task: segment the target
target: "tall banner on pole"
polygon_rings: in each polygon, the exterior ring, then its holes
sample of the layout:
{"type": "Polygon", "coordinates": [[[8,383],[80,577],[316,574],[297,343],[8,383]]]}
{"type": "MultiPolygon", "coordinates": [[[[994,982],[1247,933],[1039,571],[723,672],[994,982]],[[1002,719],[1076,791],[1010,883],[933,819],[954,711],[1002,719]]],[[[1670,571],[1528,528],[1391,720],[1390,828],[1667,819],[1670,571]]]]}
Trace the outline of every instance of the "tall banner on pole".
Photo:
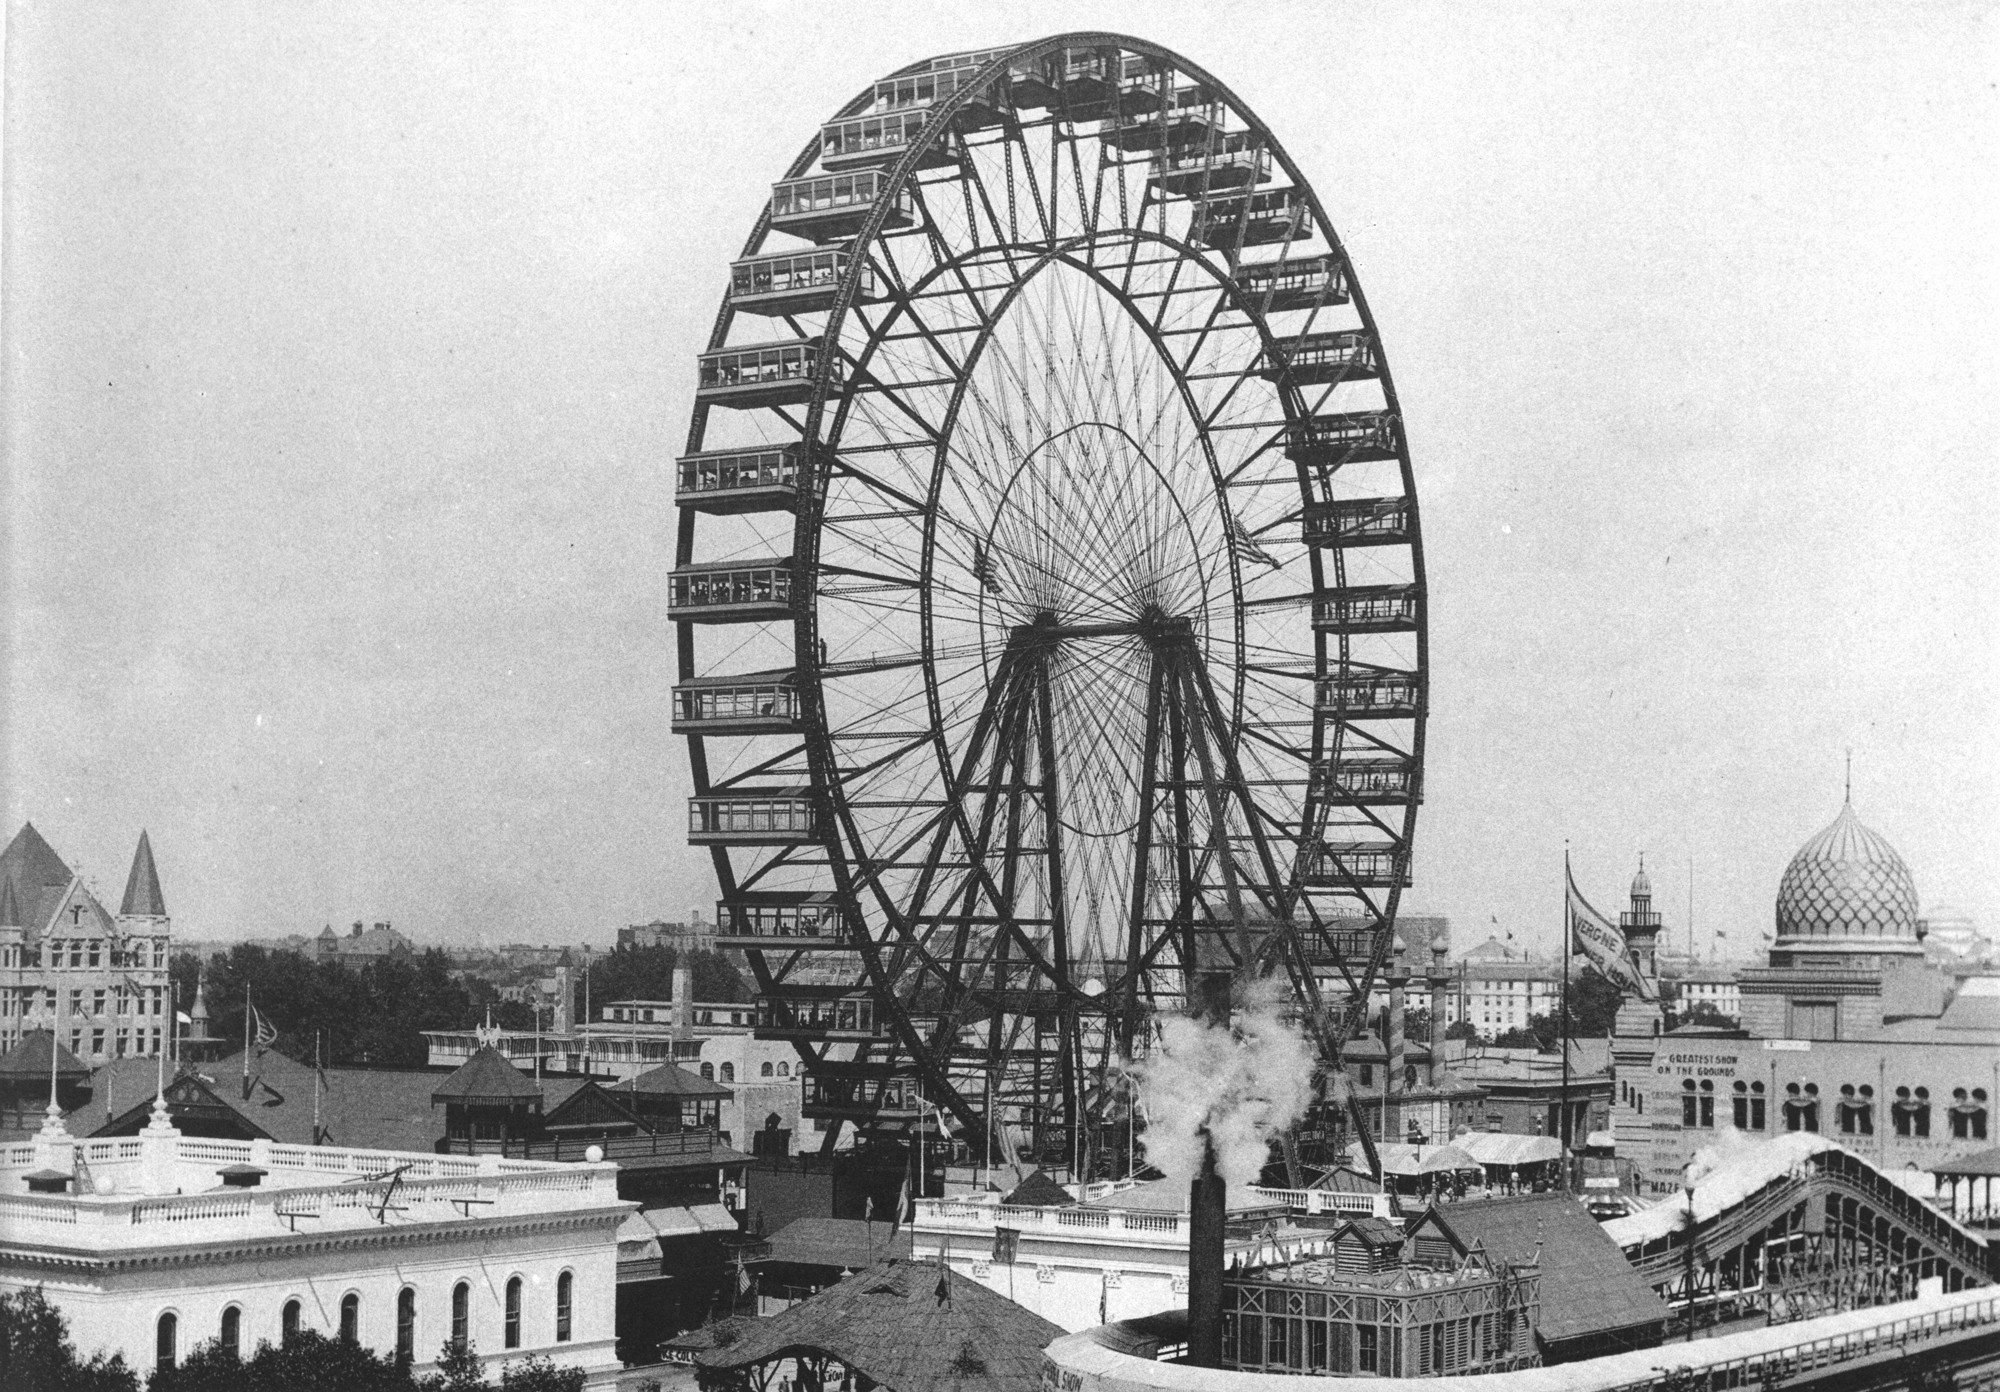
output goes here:
{"type": "Polygon", "coordinates": [[[1658,1000],[1655,987],[1638,968],[1622,931],[1582,897],[1570,874],[1567,889],[1571,924],[1572,950],[1583,953],[1597,970],[1622,992],[1650,1001],[1658,1000]]]}

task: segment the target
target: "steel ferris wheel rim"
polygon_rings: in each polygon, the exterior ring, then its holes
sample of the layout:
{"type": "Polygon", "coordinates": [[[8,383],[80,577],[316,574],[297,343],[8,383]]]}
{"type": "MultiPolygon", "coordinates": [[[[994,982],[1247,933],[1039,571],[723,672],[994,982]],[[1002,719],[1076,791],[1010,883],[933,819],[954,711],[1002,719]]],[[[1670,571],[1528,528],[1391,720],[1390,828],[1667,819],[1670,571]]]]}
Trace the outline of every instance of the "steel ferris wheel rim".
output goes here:
{"type": "MultiPolygon", "coordinates": [[[[870,267],[870,255],[854,256],[849,254],[840,275],[839,287],[821,320],[821,341],[830,347],[813,365],[813,389],[799,423],[798,437],[810,468],[810,485],[801,489],[796,510],[789,561],[789,583],[811,599],[800,602],[789,621],[792,632],[792,671],[798,686],[798,697],[802,719],[804,752],[810,769],[811,795],[816,809],[832,823],[819,829],[823,835],[826,854],[824,874],[833,880],[844,913],[858,916],[864,911],[863,888],[882,889],[879,876],[872,885],[856,885],[854,873],[853,848],[866,846],[868,839],[859,827],[848,791],[852,782],[834,756],[832,732],[827,717],[827,682],[831,667],[824,645],[821,620],[826,601],[821,582],[825,575],[821,544],[826,540],[826,505],[835,463],[840,460],[845,427],[862,392],[855,385],[860,379],[854,374],[865,371],[872,356],[883,346],[881,336],[902,310],[890,310],[886,323],[867,328],[867,317],[860,313],[866,277],[881,270],[879,266],[870,267]],[[863,324],[866,342],[861,355],[845,354],[843,335],[850,327],[850,318],[863,324]]],[[[960,83],[949,97],[926,108],[924,134],[920,143],[912,144],[878,180],[881,190],[869,207],[866,218],[841,245],[871,253],[880,244],[886,225],[895,214],[900,200],[913,192],[922,201],[924,187],[954,182],[949,178],[930,181],[929,185],[919,178],[926,159],[934,157],[939,147],[964,134],[958,124],[962,114],[983,96],[988,97],[1044,60],[1063,60],[1067,55],[1097,51],[1113,51],[1120,65],[1130,56],[1152,63],[1158,72],[1162,103],[1158,136],[1161,166],[1174,155],[1173,135],[1167,127],[1168,104],[1181,90],[1177,85],[1182,78],[1190,81],[1193,90],[1206,91],[1216,109],[1239,121],[1249,149],[1265,151],[1289,182],[1283,187],[1303,202],[1309,239],[1317,235],[1327,244],[1324,256],[1344,284],[1345,302],[1351,304],[1361,332],[1373,350],[1375,364],[1374,379],[1379,385],[1383,413],[1399,420],[1400,408],[1375,323],[1350,262],[1314,189],[1273,134],[1235,94],[1205,71],[1161,46],[1125,36],[1105,33],[1080,33],[1063,35],[990,54],[971,80],[960,83]]],[[[1406,550],[1410,577],[1408,601],[1411,612],[1411,653],[1405,674],[1413,679],[1408,733],[1399,752],[1405,763],[1405,801],[1397,836],[1401,864],[1391,867],[1379,919],[1384,923],[1392,921],[1401,888],[1401,875],[1407,864],[1408,849],[1412,840],[1423,749],[1423,689],[1427,667],[1427,641],[1421,536],[1417,521],[1416,495],[1406,440],[1399,427],[1394,430],[1393,462],[1400,477],[1401,526],[1398,543],[1406,550]]],[[[947,1070],[922,1066],[928,1045],[913,1022],[909,1002],[898,996],[898,984],[907,986],[909,978],[901,976],[915,962],[919,981],[928,970],[941,979],[950,978],[949,970],[938,968],[936,955],[925,950],[924,946],[896,933],[886,933],[878,940],[872,937],[857,946],[867,980],[892,1016],[898,1045],[913,1055],[928,1085],[954,1091],[947,1070]]],[[[1244,526],[1232,509],[1206,429],[1201,434],[1200,445],[1216,478],[1222,513],[1231,529],[1222,548],[1231,577],[1230,593],[1239,655],[1232,672],[1233,679],[1229,702],[1236,734],[1229,742],[1232,759],[1244,725],[1243,709],[1246,663],[1239,652],[1243,644],[1244,617],[1242,572],[1245,557],[1239,552],[1235,531],[1244,526]]],[[[1086,117],[1080,122],[1071,116],[1066,89],[1060,113],[1052,105],[1048,121],[1052,153],[1048,170],[1050,203],[1055,201],[1059,192],[1055,180],[1065,172],[1061,166],[1062,129],[1067,126],[1072,160],[1076,175],[1079,213],[1083,199],[1083,170],[1079,142],[1085,138],[1077,128],[1101,123],[1102,117],[1086,117]]],[[[949,783],[952,772],[950,757],[956,750],[947,744],[939,697],[940,683],[929,642],[930,628],[927,616],[925,627],[926,645],[923,657],[926,701],[932,713],[935,752],[943,777],[949,783]]],[[[1244,233],[1239,225],[1236,242],[1225,258],[1226,268],[1184,241],[1178,244],[1182,257],[1228,288],[1220,293],[1222,299],[1245,300],[1232,279],[1242,264],[1270,264],[1243,261],[1244,233]]],[[[716,736],[692,731],[688,734],[691,766],[697,798],[736,785],[741,775],[733,773],[718,781],[711,776],[706,742],[716,736]]],[[[1293,340],[1274,334],[1271,321],[1277,311],[1271,308],[1272,296],[1267,292],[1263,306],[1252,312],[1241,302],[1235,307],[1259,337],[1263,352],[1275,361],[1282,344],[1293,340]]],[[[1009,160],[1008,173],[1009,221],[1013,220],[1013,145],[1019,140],[1024,174],[1031,185],[1035,182],[1025,131],[1029,128],[1019,121],[1019,113],[1010,107],[1008,118],[1014,124],[1001,140],[1009,160]]],[[[1283,409],[1284,439],[1309,412],[1303,392],[1287,371],[1274,380],[1274,391],[1280,399],[1283,409]]],[[[698,656],[695,633],[698,623],[682,619],[678,624],[680,678],[684,684],[712,674],[713,668],[705,672],[698,656]]],[[[682,509],[676,554],[677,576],[682,568],[699,567],[696,557],[697,509],[682,509]]],[[[1072,1008],[1082,1006],[1094,998],[1084,988],[1086,983],[1067,976],[1067,963],[1041,962],[1037,967],[1062,986],[1072,1008]]],[[[726,294],[710,337],[709,354],[731,349],[732,332],[738,316],[733,298],[726,294]]],[[[925,605],[929,606],[936,593],[930,582],[930,566],[939,518],[935,489],[925,510],[925,584],[921,592],[925,605]]],[[[773,204],[768,204],[744,247],[740,261],[748,261],[765,252],[774,236],[781,236],[773,227],[773,204]]],[[[743,878],[735,873],[740,853],[733,855],[731,846],[718,843],[712,847],[717,872],[726,900],[743,878]]],[[[698,399],[690,425],[688,441],[689,455],[699,457],[708,445],[711,405],[698,399]]],[[[788,180],[803,179],[823,153],[822,139],[814,139],[791,165],[784,177],[788,180]]],[[[1376,973],[1387,946],[1387,933],[1377,933],[1361,966],[1360,981],[1366,983],[1376,973]]],[[[1330,592],[1324,575],[1321,555],[1308,545],[1305,556],[1311,574],[1311,595],[1316,605],[1322,592],[1330,592]]],[[[880,84],[873,84],[835,113],[834,122],[867,112],[880,84]]],[[[1230,835],[1227,815],[1215,812],[1211,821],[1217,843],[1216,859],[1226,864],[1231,855],[1224,845],[1230,835]]],[[[1095,134],[1099,159],[1096,190],[1100,201],[1103,197],[1109,125],[1102,125],[1095,134]]],[[[1339,652],[1337,666],[1343,681],[1352,670],[1367,666],[1351,661],[1348,651],[1352,636],[1343,628],[1337,641],[1339,652]]],[[[1325,637],[1315,637],[1313,689],[1317,694],[1327,669],[1325,637]]],[[[956,270],[963,281],[965,273],[962,264],[956,259],[939,255],[927,275],[940,278],[949,270],[956,270]]],[[[1308,828],[1313,816],[1312,792],[1302,794],[1304,802],[1299,816],[1301,845],[1313,832],[1308,828]]],[[[977,840],[961,809],[957,814],[959,836],[974,849],[969,853],[971,861],[979,860],[977,840]]],[[[1048,234],[1043,265],[1053,264],[1059,257],[1056,225],[1044,216],[1048,234]]],[[[1328,726],[1318,709],[1315,695],[1313,748],[1316,757],[1323,747],[1328,726]]],[[[776,980],[760,953],[751,958],[761,988],[770,989],[776,980]]],[[[1301,517],[1310,505],[1311,487],[1307,480],[1308,465],[1300,463],[1297,470],[1302,498],[1299,510],[1301,517]]],[[[933,474],[934,485],[947,458],[947,441],[956,438],[954,426],[948,428],[936,447],[939,467],[933,474]]],[[[1005,310],[994,310],[991,321],[981,329],[981,344],[989,343],[999,325],[1007,319],[1005,310]]],[[[1236,781],[1244,784],[1243,817],[1255,831],[1256,805],[1247,792],[1247,781],[1239,774],[1236,781]]],[[[1277,265],[1282,268],[1294,242],[1298,239],[1298,215],[1294,213],[1292,230],[1286,235],[1277,265]]],[[[972,229],[975,251],[979,251],[977,243],[979,216],[973,209],[970,191],[966,191],[967,225],[972,229]]],[[[936,70],[929,60],[897,71],[888,81],[936,70]]],[[[1089,259],[1089,247],[1098,245],[1099,229],[1093,227],[1088,237],[1071,237],[1068,241],[1086,248],[1085,260],[1089,259]]],[[[920,216],[932,241],[938,241],[940,225],[926,207],[920,216]]],[[[969,379],[969,367],[953,387],[953,420],[969,379]]],[[[1118,174],[1121,217],[1129,178],[1121,155],[1118,174]]],[[[1168,194],[1162,193],[1158,201],[1161,210],[1158,240],[1165,243],[1168,194]]],[[[1038,271],[1032,271],[1012,286],[1008,296],[1009,302],[1023,293],[1038,271]]],[[[1051,759],[1044,767],[1043,796],[1046,801],[1048,786],[1055,781],[1057,763],[1051,759]]],[[[1252,196],[1259,191],[1255,183],[1241,194],[1242,218],[1249,218],[1252,196]]],[[[1147,208],[1143,205],[1133,227],[1119,229],[1135,234],[1135,240],[1146,235],[1143,224],[1147,208]]],[[[970,142],[960,144],[957,155],[966,171],[972,168],[975,156],[967,152],[970,142]]],[[[1200,201],[1204,209],[1215,199],[1204,174],[1201,186],[1200,201]]],[[[1191,683],[1187,695],[1190,711],[1204,699],[1191,683]]],[[[982,648],[982,659],[990,676],[993,656],[990,643],[982,648]]],[[[1014,253],[1029,244],[1016,240],[1005,254],[1010,270],[1014,253]]],[[[1336,551],[1335,569],[1345,577],[1346,552],[1336,551]]],[[[1108,959],[1102,952],[1089,964],[1101,970],[1106,966],[1108,959]]],[[[1321,406],[1333,397],[1336,387],[1330,387],[1319,398],[1321,406]]],[[[1024,731],[1033,720],[1031,713],[1017,717],[1024,731]]],[[[999,217],[988,205],[994,232],[999,233],[999,217]]],[[[1154,638],[1149,639],[1156,664],[1161,650],[1154,638]]],[[[1175,358],[1162,347],[1160,358],[1171,366],[1175,358]]],[[[753,884],[765,872],[761,865],[750,872],[753,884]]],[[[1126,268],[1126,287],[1129,291],[1133,277],[1132,264],[1126,268]]],[[[1238,377],[1247,378],[1252,370],[1247,363],[1239,369],[1238,377]]],[[[1052,862],[1060,860],[1052,842],[1047,854],[1052,862]]],[[[1041,680],[1045,689],[1055,680],[1045,673],[1041,680]]],[[[1255,549],[1257,545],[1246,535],[1243,539],[1247,548],[1255,549]]],[[[893,915],[893,905],[879,905],[885,914],[893,915]]],[[[1163,300],[1159,318],[1164,322],[1167,310],[1163,300]]],[[[1070,628],[1080,633],[1087,625],[1074,624],[1070,628]]],[[[1309,326],[1319,310],[1316,306],[1307,320],[1309,326]]],[[[1266,451],[1274,447],[1275,441],[1269,441],[1261,448],[1266,451]]],[[[1024,772],[1016,771],[1017,783],[1026,777],[1024,772]]],[[[1049,443],[1046,439],[1033,447],[1038,450],[1049,443]]],[[[1353,1023],[1352,1011],[1345,1023],[1350,1029],[1353,1023]]],[[[886,257],[887,265],[895,267],[894,257],[886,257]]],[[[990,257],[998,249],[989,249],[981,253],[990,257]]],[[[1013,631],[1017,634],[1025,627],[1017,623],[1013,631]]],[[[1296,337],[1302,343],[1306,335],[1303,330],[1296,337]]],[[[1134,903],[1139,902],[1139,890],[1134,890],[1134,903]]],[[[983,197],[988,193],[982,182],[980,192],[983,197]]],[[[1186,394],[1186,381],[1177,383],[1186,394]]],[[[1219,776],[1211,775],[1210,783],[1220,781],[1219,776]]],[[[1038,211],[1041,191],[1036,189],[1038,211]]],[[[971,176],[961,171],[960,181],[971,176]]],[[[1336,722],[1344,732],[1348,725],[1336,722]]],[[[1184,366],[1177,376],[1187,375],[1184,366]]],[[[1054,723],[1044,716],[1045,726],[1054,723]]],[[[1349,972],[1350,986],[1356,980],[1349,972]]],[[[1188,360],[1191,365],[1195,356],[1191,353],[1188,360]]],[[[1212,691],[1207,699],[1214,704],[1212,691]]],[[[1218,131],[1226,122],[1218,121],[1218,131]]],[[[1265,852],[1267,866],[1271,857],[1265,852]]],[[[972,568],[978,574],[979,564],[972,568]]],[[[976,303],[978,296],[969,296],[976,303]]]]}

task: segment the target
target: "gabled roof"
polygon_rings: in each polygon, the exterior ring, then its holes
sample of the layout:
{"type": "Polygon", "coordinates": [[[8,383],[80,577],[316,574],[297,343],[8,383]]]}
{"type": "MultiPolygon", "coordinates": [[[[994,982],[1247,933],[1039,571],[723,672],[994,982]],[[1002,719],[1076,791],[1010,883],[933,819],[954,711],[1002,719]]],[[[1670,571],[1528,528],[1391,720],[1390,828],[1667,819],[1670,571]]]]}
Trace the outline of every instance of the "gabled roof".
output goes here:
{"type": "Polygon", "coordinates": [[[719,1370],[749,1367],[799,1352],[828,1353],[889,1392],[1033,1392],[1040,1387],[1043,1348],[1064,1333],[1059,1327],[965,1277],[931,1264],[891,1258],[868,1268],[773,1317],[744,1325],[731,1342],[695,1354],[700,1367],[719,1370]]]}
{"type": "Polygon", "coordinates": [[[1540,1254],[1540,1314],[1537,1333],[1544,1342],[1563,1341],[1664,1322],[1669,1311],[1580,1200],[1560,1193],[1462,1201],[1431,1209],[1409,1225],[1408,1233],[1434,1224],[1462,1254],[1480,1245],[1493,1260],[1526,1264],[1540,1254]]]}
{"type": "Polygon", "coordinates": [[[69,867],[28,821],[0,855],[0,878],[13,886],[17,899],[17,906],[24,920],[19,926],[38,929],[46,926],[57,910],[57,902],[67,890],[74,876],[69,867]]]}
{"type": "MultiPolygon", "coordinates": [[[[429,1097],[445,1075],[435,1070],[328,1068],[319,1097],[319,1120],[325,1143],[361,1148],[430,1151],[443,1129],[429,1097]]],[[[185,1069],[215,1098],[241,1116],[245,1130],[287,1144],[311,1144],[313,1139],[315,1081],[313,1068],[272,1049],[251,1058],[251,1095],[243,1097],[243,1052],[239,1050],[225,1058],[185,1069]]],[[[127,1058],[108,1063],[92,1074],[92,1101],[70,1114],[73,1134],[108,1133],[106,1113],[122,1114],[141,1101],[149,1107],[154,1093],[154,1065],[150,1058],[127,1058]]],[[[178,1100],[170,1087],[169,1102],[178,1100]]]]}
{"type": "MultiPolygon", "coordinates": [[[[593,1080],[584,1080],[559,1102],[544,1111],[543,1126],[552,1131],[575,1126],[591,1127],[620,1126],[638,1129],[645,1125],[616,1094],[593,1080]]],[[[545,1107],[547,1102],[547,1089],[544,1085],[545,1107]]]]}
{"type": "Polygon", "coordinates": [[[710,1081],[673,1063],[667,1063],[636,1077],[626,1089],[639,1094],[694,1099],[709,1098],[726,1099],[735,1095],[730,1088],[710,1081]]]}
{"type": "Polygon", "coordinates": [[[536,1084],[492,1045],[482,1047],[438,1086],[432,1095],[432,1103],[505,1103],[531,1100],[539,1104],[543,1095],[536,1084]]]}
{"type": "Polygon", "coordinates": [[[0,927],[24,927],[23,917],[12,879],[0,879],[0,927]]]}
{"type": "Polygon", "coordinates": [[[91,1070],[70,1051],[56,1042],[52,1031],[37,1030],[25,1034],[15,1047],[0,1057],[0,1077],[11,1081],[23,1079],[46,1079],[50,1076],[51,1050],[55,1052],[55,1066],[58,1079],[76,1080],[88,1076],[91,1070]]]}
{"type": "Polygon", "coordinates": [[[2000,1176],[2000,1146],[1976,1152],[1930,1167],[1931,1173],[1944,1176],[2000,1176]]]}
{"type": "Polygon", "coordinates": [[[142,829],[125,889],[120,911],[120,915],[166,917],[167,913],[156,870],[148,833],[142,829]]]}
{"type": "Polygon", "coordinates": [[[1373,1247],[1400,1247],[1403,1241],[1403,1233],[1398,1227],[1384,1219],[1369,1216],[1352,1218],[1340,1224],[1334,1231],[1333,1240],[1337,1242],[1350,1233],[1356,1240],[1373,1247]]]}

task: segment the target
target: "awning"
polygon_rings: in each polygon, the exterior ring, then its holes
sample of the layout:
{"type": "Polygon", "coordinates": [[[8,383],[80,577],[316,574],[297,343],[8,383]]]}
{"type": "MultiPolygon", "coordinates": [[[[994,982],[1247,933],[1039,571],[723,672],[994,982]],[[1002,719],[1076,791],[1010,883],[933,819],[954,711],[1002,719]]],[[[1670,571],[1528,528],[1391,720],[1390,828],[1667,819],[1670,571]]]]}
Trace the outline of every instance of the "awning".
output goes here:
{"type": "Polygon", "coordinates": [[[626,1217],[617,1231],[618,1260],[622,1262],[661,1259],[662,1251],[653,1227],[644,1212],[634,1212],[626,1217]]]}
{"type": "Polygon", "coordinates": [[[1530,1136],[1506,1133],[1470,1131],[1452,1138],[1450,1148],[1462,1151],[1483,1166],[1510,1167],[1545,1163],[1562,1159],[1563,1149],[1557,1138],[1546,1136],[1530,1136]]]}
{"type": "Polygon", "coordinates": [[[1455,1144],[1419,1147],[1405,1143],[1378,1143],[1376,1148],[1383,1172],[1406,1177],[1437,1173],[1480,1172],[1482,1165],[1455,1144]]]}

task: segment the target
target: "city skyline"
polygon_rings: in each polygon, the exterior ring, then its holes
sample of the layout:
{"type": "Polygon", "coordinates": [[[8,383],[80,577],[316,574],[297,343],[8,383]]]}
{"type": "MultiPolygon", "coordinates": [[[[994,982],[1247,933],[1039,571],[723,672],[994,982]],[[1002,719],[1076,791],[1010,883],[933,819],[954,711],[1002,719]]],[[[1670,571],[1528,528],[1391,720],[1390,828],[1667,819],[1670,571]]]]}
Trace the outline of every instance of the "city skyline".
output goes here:
{"type": "Polygon", "coordinates": [[[684,746],[668,733],[671,464],[685,431],[696,349],[767,186],[820,120],[876,73],[925,55],[1094,26],[1160,35],[1237,86],[1316,182],[1369,290],[1404,402],[1429,540],[1433,706],[1410,913],[1449,914],[1469,947],[1495,919],[1528,947],[1554,946],[1567,838],[1585,894],[1615,910],[1643,850],[1675,938],[1693,859],[1698,949],[1721,924],[1736,956],[1756,951],[1787,858],[1841,808],[1843,751],[1855,750],[1855,810],[1909,861],[1926,908],[1946,901],[2000,928],[1994,482],[1993,95],[1982,66],[1994,20],[1969,6],[1904,17],[1830,7],[1803,33],[1777,10],[1545,7],[1536,26],[1510,8],[1253,7],[1270,25],[1207,20],[1198,7],[1010,5],[954,22],[768,6],[746,30],[685,11],[356,11],[280,19],[251,9],[8,16],[6,249],[10,481],[4,834],[28,819],[112,893],[143,826],[183,936],[271,936],[387,918],[422,942],[563,941],[707,904],[707,857],[683,845],[684,746]]]}

